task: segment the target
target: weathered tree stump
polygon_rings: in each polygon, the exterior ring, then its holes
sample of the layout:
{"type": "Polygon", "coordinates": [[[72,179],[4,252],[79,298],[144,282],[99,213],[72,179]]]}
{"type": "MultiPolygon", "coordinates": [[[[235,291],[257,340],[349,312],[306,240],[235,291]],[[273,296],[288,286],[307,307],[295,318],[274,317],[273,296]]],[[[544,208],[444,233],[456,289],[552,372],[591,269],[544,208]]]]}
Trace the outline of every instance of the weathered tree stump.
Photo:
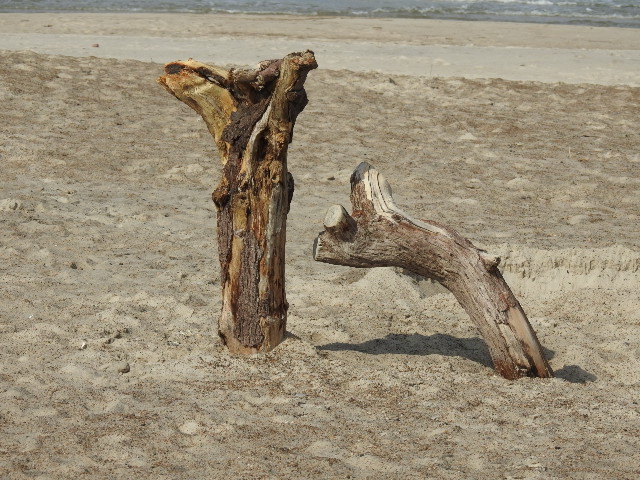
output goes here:
{"type": "Polygon", "coordinates": [[[201,115],[214,139],[222,159],[223,173],[221,182],[212,195],[217,211],[217,230],[222,289],[222,310],[219,322],[219,334],[232,353],[253,353],[270,351],[284,339],[288,306],[285,291],[285,258],[286,220],[294,188],[293,178],[287,169],[287,152],[296,118],[308,102],[303,85],[309,71],[318,67],[312,51],[287,55],[284,59],[261,62],[256,69],[225,69],[191,60],[168,63],[159,82],[171,93],[201,115]]]}
{"type": "Polygon", "coordinates": [[[525,376],[552,377],[553,373],[543,354],[541,346],[522,308],[498,270],[499,258],[478,249],[469,241],[450,228],[432,221],[419,221],[408,216],[395,205],[390,186],[381,174],[367,163],[361,163],[351,176],[351,199],[354,211],[350,216],[342,206],[333,206],[328,212],[324,221],[325,230],[316,238],[313,251],[314,260],[353,267],[371,267],[390,266],[401,267],[424,277],[438,281],[453,294],[474,322],[487,344],[496,369],[504,378],[513,379],[525,376]]]}

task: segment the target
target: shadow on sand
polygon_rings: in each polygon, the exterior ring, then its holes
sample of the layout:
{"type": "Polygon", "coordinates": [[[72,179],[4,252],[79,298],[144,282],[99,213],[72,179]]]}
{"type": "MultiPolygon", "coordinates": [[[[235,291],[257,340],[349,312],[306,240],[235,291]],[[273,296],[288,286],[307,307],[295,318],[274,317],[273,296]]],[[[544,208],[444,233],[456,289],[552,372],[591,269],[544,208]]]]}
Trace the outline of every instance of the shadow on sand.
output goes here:
{"type": "MultiPolygon", "coordinates": [[[[334,343],[318,346],[318,350],[333,351],[356,351],[372,355],[389,354],[418,355],[437,355],[462,357],[478,363],[489,368],[494,368],[487,346],[481,338],[460,338],[445,334],[438,333],[433,335],[409,334],[390,334],[383,338],[369,340],[362,343],[334,343]]],[[[555,371],[555,376],[571,383],[585,383],[597,380],[596,376],[575,365],[569,365],[555,371]]],[[[549,360],[555,356],[555,352],[543,347],[544,356],[549,360]]]]}
{"type": "Polygon", "coordinates": [[[439,333],[427,336],[419,334],[390,334],[383,338],[369,340],[360,344],[348,343],[334,343],[318,346],[318,350],[337,351],[345,351],[350,350],[374,355],[387,354],[422,355],[431,355],[456,356],[466,358],[488,367],[494,368],[487,347],[483,340],[479,338],[459,338],[446,334],[439,333]]]}
{"type": "Polygon", "coordinates": [[[565,365],[563,368],[559,369],[554,372],[556,377],[572,383],[578,383],[582,384],[596,381],[597,377],[593,374],[576,365],[565,365]]]}

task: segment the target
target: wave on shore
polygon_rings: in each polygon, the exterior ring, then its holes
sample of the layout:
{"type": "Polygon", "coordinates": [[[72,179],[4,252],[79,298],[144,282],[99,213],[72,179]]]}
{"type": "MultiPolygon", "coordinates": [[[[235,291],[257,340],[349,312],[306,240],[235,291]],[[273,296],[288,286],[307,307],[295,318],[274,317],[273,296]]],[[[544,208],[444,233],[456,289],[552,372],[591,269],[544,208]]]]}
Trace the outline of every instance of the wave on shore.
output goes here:
{"type": "Polygon", "coordinates": [[[447,0],[426,1],[422,0],[405,0],[401,2],[388,0],[328,0],[321,2],[309,0],[267,1],[245,0],[157,0],[136,1],[130,0],[89,0],[78,2],[71,0],[0,0],[0,12],[137,12],[214,13],[281,14],[329,16],[344,16],[476,20],[571,24],[640,28],[640,4],[627,0],[447,0]]]}

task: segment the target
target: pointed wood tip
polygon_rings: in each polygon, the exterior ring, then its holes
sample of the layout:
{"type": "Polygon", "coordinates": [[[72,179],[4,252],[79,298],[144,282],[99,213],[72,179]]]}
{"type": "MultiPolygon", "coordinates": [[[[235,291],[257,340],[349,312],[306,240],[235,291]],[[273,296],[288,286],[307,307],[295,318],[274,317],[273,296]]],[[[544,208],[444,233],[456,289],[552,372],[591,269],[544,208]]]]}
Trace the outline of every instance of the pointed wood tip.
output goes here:
{"type": "Polygon", "coordinates": [[[356,168],[351,176],[350,180],[352,187],[356,184],[364,180],[367,173],[371,170],[375,170],[373,166],[366,162],[361,162],[356,168]]]}
{"type": "Polygon", "coordinates": [[[214,84],[223,88],[228,88],[230,83],[230,72],[222,68],[215,66],[206,64],[189,58],[188,60],[178,60],[167,63],[164,67],[165,76],[160,77],[159,82],[169,86],[172,84],[179,83],[183,89],[188,85],[194,85],[200,83],[206,82],[214,84]]]}

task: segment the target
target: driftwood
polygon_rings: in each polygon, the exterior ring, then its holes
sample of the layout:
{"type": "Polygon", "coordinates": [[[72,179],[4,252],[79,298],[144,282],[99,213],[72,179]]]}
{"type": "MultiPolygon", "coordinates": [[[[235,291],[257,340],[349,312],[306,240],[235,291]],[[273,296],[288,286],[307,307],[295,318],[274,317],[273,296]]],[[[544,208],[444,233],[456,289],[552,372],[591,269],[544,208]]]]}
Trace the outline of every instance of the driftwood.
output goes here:
{"type": "Polygon", "coordinates": [[[432,221],[418,221],[403,213],[394,203],[390,186],[379,172],[366,163],[361,163],[351,177],[351,199],[354,211],[350,216],[342,206],[332,206],[324,220],[325,231],[321,232],[315,242],[313,252],[314,259],[323,262],[354,267],[369,267],[392,266],[401,267],[424,277],[436,280],[451,291],[476,325],[488,346],[496,370],[506,378],[513,379],[525,376],[552,377],[553,373],[543,354],[541,346],[522,308],[498,270],[499,258],[478,249],[470,242],[451,229],[432,221]]]}
{"type": "Polygon", "coordinates": [[[294,188],[293,178],[287,169],[287,152],[296,118],[308,102],[303,85],[310,70],[318,67],[312,51],[287,55],[284,59],[261,62],[256,69],[226,69],[192,60],[171,62],[165,66],[165,75],[158,80],[169,92],[191,107],[202,116],[220,152],[223,166],[222,180],[212,196],[217,209],[217,229],[223,303],[219,324],[219,334],[232,353],[253,353],[270,351],[284,339],[288,306],[285,293],[285,258],[286,220],[294,188]]]}

